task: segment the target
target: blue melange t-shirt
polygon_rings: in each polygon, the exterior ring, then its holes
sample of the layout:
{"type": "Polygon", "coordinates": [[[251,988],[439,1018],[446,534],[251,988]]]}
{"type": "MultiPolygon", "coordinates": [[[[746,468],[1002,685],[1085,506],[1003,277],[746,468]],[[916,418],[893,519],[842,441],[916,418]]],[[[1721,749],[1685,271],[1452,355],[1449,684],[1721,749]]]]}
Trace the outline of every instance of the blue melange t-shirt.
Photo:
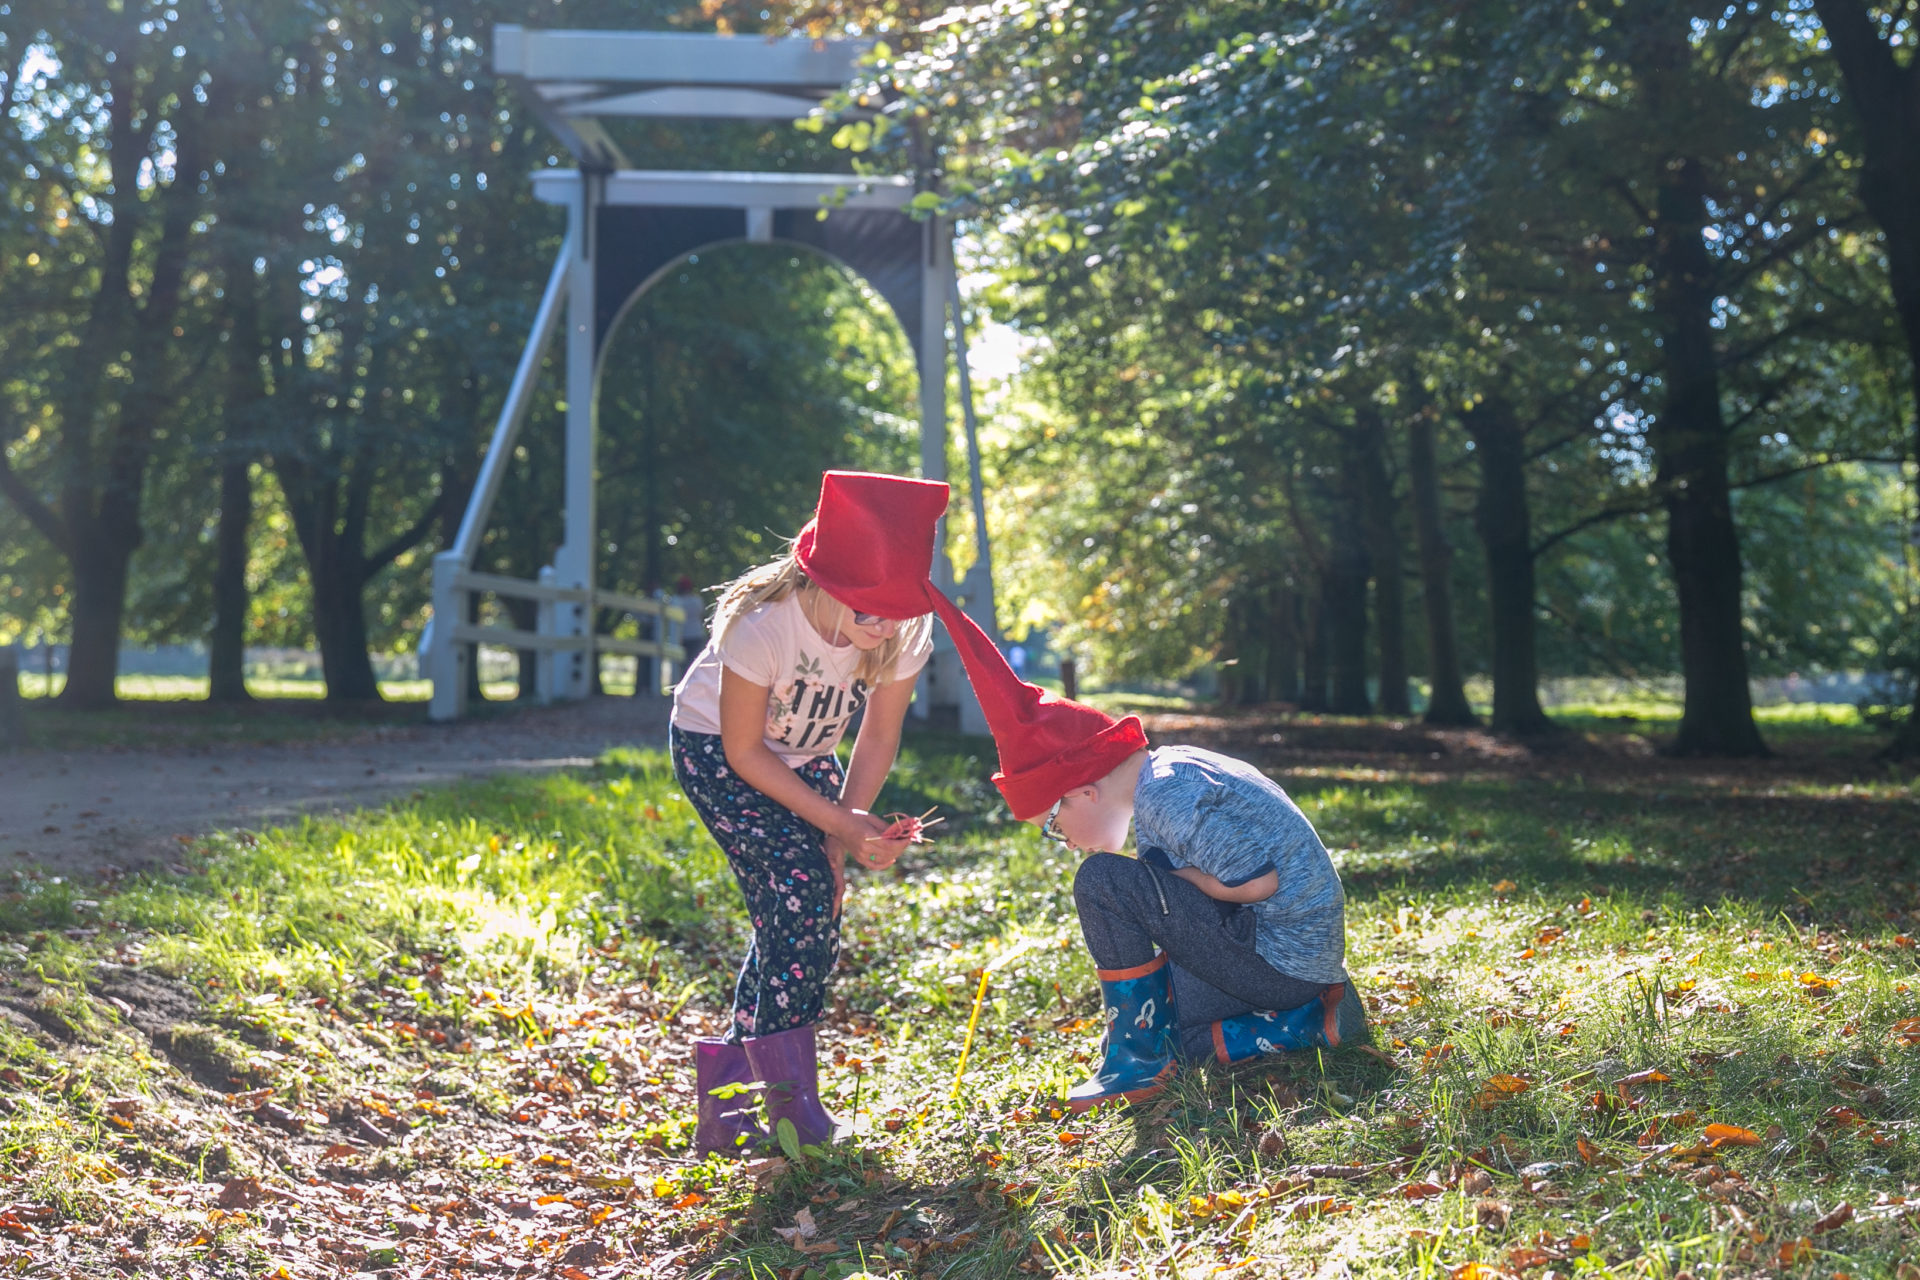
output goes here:
{"type": "Polygon", "coordinates": [[[1255,950],[1274,968],[1297,979],[1325,983],[1344,982],[1344,893],[1330,857],[1309,821],[1280,786],[1246,762],[1188,745],[1152,748],[1140,775],[1133,804],[1136,847],[1162,849],[1175,867],[1193,867],[1233,886],[1272,870],[1278,874],[1279,889],[1267,899],[1250,904],[1255,914],[1255,950]]]}

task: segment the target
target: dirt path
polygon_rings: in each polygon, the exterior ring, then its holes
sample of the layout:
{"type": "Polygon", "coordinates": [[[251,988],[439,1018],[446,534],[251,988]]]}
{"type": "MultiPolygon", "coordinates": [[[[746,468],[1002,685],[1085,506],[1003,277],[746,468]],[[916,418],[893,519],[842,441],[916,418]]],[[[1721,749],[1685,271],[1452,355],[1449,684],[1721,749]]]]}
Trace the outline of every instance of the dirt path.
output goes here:
{"type": "Polygon", "coordinates": [[[0,755],[0,866],[34,863],[50,873],[74,876],[165,861],[177,855],[180,841],[218,828],[271,826],[307,814],[376,804],[423,785],[508,772],[537,771],[586,764],[612,745],[664,744],[669,702],[663,698],[598,698],[587,703],[522,711],[454,724],[371,728],[347,738],[314,743],[207,745],[174,749],[34,751],[0,755]]]}

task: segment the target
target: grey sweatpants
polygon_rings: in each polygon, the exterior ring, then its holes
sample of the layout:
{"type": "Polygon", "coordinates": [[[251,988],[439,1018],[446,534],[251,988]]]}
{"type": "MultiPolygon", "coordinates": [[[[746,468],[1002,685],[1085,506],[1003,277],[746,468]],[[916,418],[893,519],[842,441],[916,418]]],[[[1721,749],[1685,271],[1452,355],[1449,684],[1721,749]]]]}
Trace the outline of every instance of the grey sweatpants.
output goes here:
{"type": "Polygon", "coordinates": [[[1212,1056],[1211,1025],[1215,1021],[1254,1010],[1291,1010],[1318,998],[1325,985],[1293,977],[1274,968],[1253,948],[1254,914],[1247,906],[1216,901],[1187,881],[1143,860],[1111,853],[1091,853],[1075,874],[1073,894],[1085,941],[1098,969],[1125,969],[1151,962],[1157,950],[1167,953],[1173,967],[1173,990],[1184,1052],[1192,1058],[1212,1056]]]}

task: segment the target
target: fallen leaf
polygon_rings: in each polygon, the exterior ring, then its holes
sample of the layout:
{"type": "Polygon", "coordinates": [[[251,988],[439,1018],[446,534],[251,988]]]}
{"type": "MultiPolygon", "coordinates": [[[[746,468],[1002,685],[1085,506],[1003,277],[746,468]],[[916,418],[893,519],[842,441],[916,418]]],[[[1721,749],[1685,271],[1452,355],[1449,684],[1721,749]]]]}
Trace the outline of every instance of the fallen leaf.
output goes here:
{"type": "Polygon", "coordinates": [[[1600,1150],[1584,1136],[1576,1137],[1576,1148],[1583,1162],[1600,1167],[1619,1167],[1620,1161],[1600,1150]]]}
{"type": "Polygon", "coordinates": [[[221,1209],[232,1210],[251,1208],[260,1202],[263,1197],[263,1190],[258,1177],[243,1177],[226,1180],[215,1202],[221,1209]]]}
{"type": "Polygon", "coordinates": [[[1531,1088],[1531,1083],[1521,1077],[1502,1073],[1491,1077],[1474,1100],[1475,1106],[1483,1110],[1492,1108],[1502,1102],[1531,1088]]]}
{"type": "Polygon", "coordinates": [[[1513,1211],[1510,1204],[1496,1200],[1484,1199],[1477,1202],[1475,1209],[1477,1221],[1482,1225],[1496,1231],[1505,1229],[1513,1211]]]}
{"type": "Polygon", "coordinates": [[[1816,1221],[1811,1228],[1812,1233],[1816,1235],[1834,1231],[1855,1217],[1855,1210],[1849,1202],[1842,1201],[1839,1205],[1816,1221]]]}
{"type": "Polygon", "coordinates": [[[1550,1263],[1562,1260],[1564,1255],[1556,1251],[1551,1251],[1531,1246],[1522,1246],[1509,1251],[1507,1258],[1508,1266],[1515,1271],[1524,1271],[1544,1266],[1550,1263]]]}
{"type": "Polygon", "coordinates": [[[1449,1273],[1450,1280],[1511,1280],[1511,1274],[1475,1261],[1465,1263],[1451,1269],[1449,1273]]]}
{"type": "Polygon", "coordinates": [[[775,1232],[784,1240],[796,1247],[813,1238],[817,1233],[818,1229],[810,1209],[802,1207],[795,1215],[794,1225],[790,1227],[775,1227],[775,1232]]]}
{"type": "Polygon", "coordinates": [[[1760,1136],[1751,1130],[1735,1126],[1717,1123],[1711,1123],[1706,1126],[1704,1134],[1712,1148],[1718,1148],[1722,1146],[1758,1146],[1761,1142],[1760,1136]]]}
{"type": "Polygon", "coordinates": [[[1430,1181],[1409,1181],[1394,1188],[1392,1193],[1405,1200],[1416,1201],[1445,1194],[1445,1187],[1430,1181]]]}
{"type": "Polygon", "coordinates": [[[1812,1257],[1813,1247],[1810,1238],[1803,1237],[1798,1239],[1783,1242],[1778,1246],[1777,1258],[1780,1266],[1791,1266],[1812,1257]]]}
{"type": "Polygon", "coordinates": [[[1617,1080],[1616,1085],[1631,1087],[1642,1084],[1653,1083],[1667,1083],[1671,1081],[1671,1077],[1657,1069],[1649,1069],[1632,1073],[1617,1080]]]}

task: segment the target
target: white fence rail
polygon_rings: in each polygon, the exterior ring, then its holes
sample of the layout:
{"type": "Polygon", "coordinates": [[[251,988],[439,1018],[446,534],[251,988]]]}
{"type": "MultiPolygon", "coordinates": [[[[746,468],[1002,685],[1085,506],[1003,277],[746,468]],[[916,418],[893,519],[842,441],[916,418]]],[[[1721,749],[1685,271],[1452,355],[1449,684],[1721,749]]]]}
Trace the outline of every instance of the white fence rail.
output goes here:
{"type": "Polygon", "coordinates": [[[596,662],[600,653],[655,660],[657,676],[655,693],[671,687],[674,670],[688,660],[682,640],[687,611],[667,600],[555,583],[553,569],[544,569],[538,582],[466,570],[457,551],[436,556],[434,567],[434,614],[420,648],[426,653],[433,686],[430,714],[434,720],[454,720],[465,714],[474,646],[484,645],[536,654],[536,699],[544,704],[555,699],[555,661],[596,662]],[[536,630],[466,621],[475,598],[484,594],[533,601],[538,606],[536,630]],[[594,633],[593,621],[601,609],[616,609],[651,627],[652,638],[625,638],[594,633]]]}

